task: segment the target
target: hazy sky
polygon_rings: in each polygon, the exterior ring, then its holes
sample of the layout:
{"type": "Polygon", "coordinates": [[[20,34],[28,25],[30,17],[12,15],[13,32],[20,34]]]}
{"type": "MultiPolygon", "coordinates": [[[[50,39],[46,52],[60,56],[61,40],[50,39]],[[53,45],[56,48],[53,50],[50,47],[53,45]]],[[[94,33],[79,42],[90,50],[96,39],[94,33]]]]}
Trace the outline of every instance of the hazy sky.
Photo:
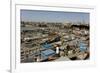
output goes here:
{"type": "Polygon", "coordinates": [[[63,12],[49,11],[35,10],[21,10],[20,15],[21,13],[21,20],[24,21],[37,21],[35,22],[40,21],[53,22],[65,22],[69,21],[74,22],[82,22],[89,23],[89,13],[75,12],[63,12]]]}

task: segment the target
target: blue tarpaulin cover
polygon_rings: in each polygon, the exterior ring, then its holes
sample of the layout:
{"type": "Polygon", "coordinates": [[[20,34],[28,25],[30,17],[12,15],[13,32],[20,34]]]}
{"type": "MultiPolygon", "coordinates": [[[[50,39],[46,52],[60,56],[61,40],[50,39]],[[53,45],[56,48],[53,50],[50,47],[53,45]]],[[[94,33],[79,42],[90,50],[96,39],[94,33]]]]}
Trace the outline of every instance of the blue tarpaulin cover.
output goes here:
{"type": "Polygon", "coordinates": [[[53,46],[49,44],[46,44],[42,45],[42,48],[45,49],[51,49],[52,47],[53,46]]]}
{"type": "Polygon", "coordinates": [[[41,52],[41,58],[44,60],[48,58],[50,56],[51,56],[55,55],[55,51],[54,51],[50,49],[46,50],[41,52]]]}
{"type": "Polygon", "coordinates": [[[50,56],[56,53],[54,52],[56,51],[54,51],[50,49],[46,50],[41,52],[41,53],[46,56],[50,56]]]}
{"type": "Polygon", "coordinates": [[[81,51],[85,51],[87,49],[86,44],[82,43],[80,43],[79,46],[81,51]]]}

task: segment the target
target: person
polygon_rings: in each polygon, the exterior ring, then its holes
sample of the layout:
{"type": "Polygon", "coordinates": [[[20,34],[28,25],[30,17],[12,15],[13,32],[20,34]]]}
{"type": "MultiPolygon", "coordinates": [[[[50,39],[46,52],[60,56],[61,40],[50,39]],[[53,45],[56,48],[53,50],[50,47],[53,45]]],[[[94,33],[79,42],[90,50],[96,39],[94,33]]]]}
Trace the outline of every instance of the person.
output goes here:
{"type": "Polygon", "coordinates": [[[38,55],[36,61],[39,62],[40,61],[40,57],[38,55]]]}
{"type": "Polygon", "coordinates": [[[60,54],[59,56],[60,49],[58,45],[56,48],[56,54],[59,58],[60,54]]]}

